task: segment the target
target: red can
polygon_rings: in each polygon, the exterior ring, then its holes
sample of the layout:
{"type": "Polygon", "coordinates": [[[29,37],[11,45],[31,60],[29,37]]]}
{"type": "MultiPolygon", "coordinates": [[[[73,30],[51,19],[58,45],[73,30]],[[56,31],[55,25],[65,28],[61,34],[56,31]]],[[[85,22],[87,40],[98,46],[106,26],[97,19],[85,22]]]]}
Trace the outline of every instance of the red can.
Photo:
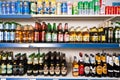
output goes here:
{"type": "Polygon", "coordinates": [[[110,14],[110,6],[106,6],[105,9],[105,13],[106,15],[110,14]]]}
{"type": "Polygon", "coordinates": [[[120,6],[118,6],[118,14],[120,14],[120,6]]]}
{"type": "Polygon", "coordinates": [[[114,14],[118,14],[118,6],[115,6],[114,9],[114,14]]]}
{"type": "Polygon", "coordinates": [[[110,8],[110,14],[114,14],[115,10],[114,8],[116,7],[112,6],[110,8]]]}

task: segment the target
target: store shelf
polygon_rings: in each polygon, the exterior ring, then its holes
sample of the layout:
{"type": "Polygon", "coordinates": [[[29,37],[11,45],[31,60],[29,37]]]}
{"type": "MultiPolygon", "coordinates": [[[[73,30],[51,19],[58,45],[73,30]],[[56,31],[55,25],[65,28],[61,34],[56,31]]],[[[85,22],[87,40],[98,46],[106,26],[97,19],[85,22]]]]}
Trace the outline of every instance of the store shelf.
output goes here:
{"type": "Polygon", "coordinates": [[[25,18],[23,19],[27,18],[31,18],[31,15],[0,15],[0,19],[3,18],[20,18],[22,19],[25,18]]]}
{"type": "Polygon", "coordinates": [[[120,44],[114,43],[0,43],[0,48],[17,48],[21,47],[26,48],[24,47],[28,48],[26,47],[31,48],[35,48],[33,47],[38,48],[43,48],[41,47],[46,48],[120,48],[120,44]]]}

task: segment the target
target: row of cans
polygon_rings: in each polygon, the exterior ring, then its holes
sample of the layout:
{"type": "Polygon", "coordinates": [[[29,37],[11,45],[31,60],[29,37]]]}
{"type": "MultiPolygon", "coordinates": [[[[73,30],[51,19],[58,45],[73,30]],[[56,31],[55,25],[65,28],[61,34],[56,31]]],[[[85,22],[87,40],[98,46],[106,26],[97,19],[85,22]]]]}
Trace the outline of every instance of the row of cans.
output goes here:
{"type": "Polygon", "coordinates": [[[105,9],[105,13],[106,15],[111,14],[120,14],[120,6],[106,6],[105,9]]]}
{"type": "Polygon", "coordinates": [[[30,7],[28,6],[30,6],[28,1],[0,1],[0,16],[1,14],[4,15],[17,14],[29,14],[30,12],[30,8],[29,10],[30,7]]]}
{"type": "Polygon", "coordinates": [[[12,23],[8,22],[7,22],[3,24],[3,22],[0,22],[0,42],[5,41],[5,42],[14,41],[15,39],[15,29],[17,25],[15,22],[10,22],[12,23]]]}

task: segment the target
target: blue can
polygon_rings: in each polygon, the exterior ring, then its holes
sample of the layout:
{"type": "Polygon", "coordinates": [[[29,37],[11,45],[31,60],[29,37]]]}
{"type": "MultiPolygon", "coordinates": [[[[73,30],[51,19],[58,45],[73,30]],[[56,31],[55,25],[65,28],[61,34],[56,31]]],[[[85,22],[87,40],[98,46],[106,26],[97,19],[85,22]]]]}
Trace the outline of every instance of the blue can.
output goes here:
{"type": "Polygon", "coordinates": [[[6,3],[6,14],[10,14],[10,5],[11,7],[10,3],[12,2],[8,1],[6,3]]]}
{"type": "Polygon", "coordinates": [[[2,13],[2,1],[0,1],[0,16],[2,13]]]}
{"type": "Polygon", "coordinates": [[[22,1],[18,1],[16,2],[17,14],[23,14],[23,2],[22,1]]]}
{"type": "Polygon", "coordinates": [[[67,14],[67,3],[65,2],[64,1],[61,5],[61,13],[63,14],[67,14]]]}
{"type": "Polygon", "coordinates": [[[6,1],[3,1],[2,4],[2,13],[3,15],[6,14],[6,1]]]}
{"type": "Polygon", "coordinates": [[[29,14],[30,12],[29,1],[24,1],[23,8],[24,15],[25,14],[29,14]]]}
{"type": "Polygon", "coordinates": [[[12,1],[11,3],[10,10],[11,15],[12,14],[16,14],[16,10],[15,1],[12,1]]]}

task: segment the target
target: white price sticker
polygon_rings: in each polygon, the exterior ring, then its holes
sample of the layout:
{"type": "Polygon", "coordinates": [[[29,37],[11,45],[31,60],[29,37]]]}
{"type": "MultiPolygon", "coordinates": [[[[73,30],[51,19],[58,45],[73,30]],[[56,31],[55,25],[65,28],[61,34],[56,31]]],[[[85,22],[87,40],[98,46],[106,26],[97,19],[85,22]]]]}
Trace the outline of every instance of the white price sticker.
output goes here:
{"type": "Polygon", "coordinates": [[[37,80],[35,79],[28,79],[31,80],[37,80]]]}
{"type": "Polygon", "coordinates": [[[6,80],[6,78],[1,78],[1,80],[6,80]]]}

